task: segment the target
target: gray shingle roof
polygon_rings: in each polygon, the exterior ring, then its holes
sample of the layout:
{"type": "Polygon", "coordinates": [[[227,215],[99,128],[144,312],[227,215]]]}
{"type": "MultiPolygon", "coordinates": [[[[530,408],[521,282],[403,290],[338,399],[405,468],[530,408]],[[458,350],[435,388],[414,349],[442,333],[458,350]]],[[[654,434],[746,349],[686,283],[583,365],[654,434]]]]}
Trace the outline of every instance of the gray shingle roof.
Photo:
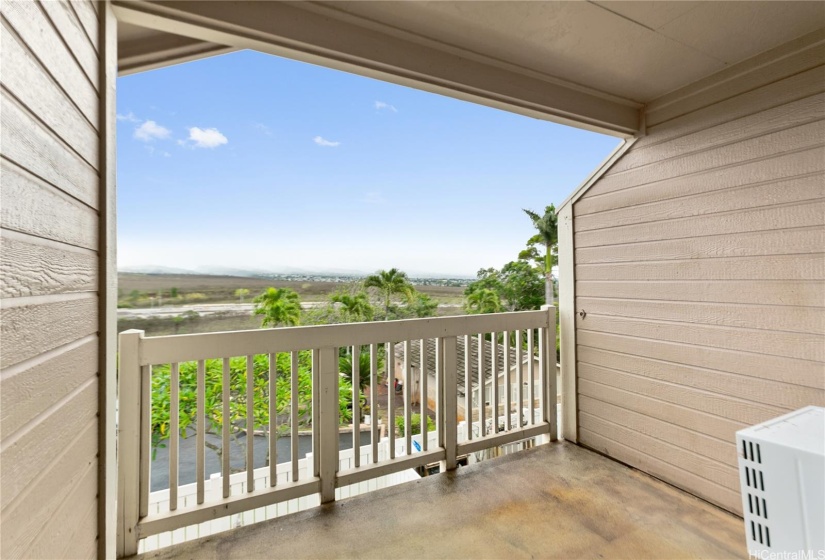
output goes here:
{"type": "MultiPolygon", "coordinates": [[[[464,394],[465,378],[465,350],[466,344],[464,336],[457,336],[457,383],[460,394],[464,394]]],[[[471,386],[475,389],[478,385],[478,336],[470,336],[470,364],[471,386]]],[[[426,369],[429,374],[434,374],[436,365],[435,339],[426,339],[426,369]]],[[[484,340],[482,346],[484,354],[484,379],[490,379],[492,375],[491,363],[492,341],[484,340]]],[[[411,343],[410,362],[412,367],[418,369],[421,363],[420,350],[420,341],[416,340],[411,343]]],[[[505,348],[503,344],[497,344],[496,372],[502,372],[504,367],[504,358],[505,348]]],[[[394,353],[396,360],[404,360],[404,342],[395,344],[394,353]]],[[[516,351],[515,346],[511,344],[509,364],[511,368],[516,364],[516,351]]],[[[522,362],[529,360],[526,348],[522,353],[522,362]]]]}

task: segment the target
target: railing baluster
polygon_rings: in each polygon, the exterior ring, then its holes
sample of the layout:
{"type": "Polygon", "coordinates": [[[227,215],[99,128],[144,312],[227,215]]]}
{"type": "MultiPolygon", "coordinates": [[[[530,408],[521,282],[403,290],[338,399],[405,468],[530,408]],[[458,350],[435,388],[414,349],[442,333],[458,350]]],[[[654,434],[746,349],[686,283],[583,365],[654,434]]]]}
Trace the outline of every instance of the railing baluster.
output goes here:
{"type": "Polygon", "coordinates": [[[528,408],[529,412],[529,418],[528,422],[531,426],[535,424],[535,391],[534,386],[535,382],[534,361],[535,363],[534,348],[534,337],[537,332],[532,329],[527,329],[528,345],[528,371],[529,383],[528,392],[529,404],[528,408]]]}
{"type": "Polygon", "coordinates": [[[352,391],[352,413],[353,417],[352,421],[353,425],[353,450],[354,468],[360,467],[360,369],[360,356],[361,348],[358,344],[352,347],[351,371],[352,391]]]}
{"type": "Polygon", "coordinates": [[[268,357],[269,366],[268,377],[268,415],[269,419],[268,436],[269,476],[269,486],[273,487],[277,485],[277,353],[270,353],[268,357]]]}
{"type": "Polygon", "coordinates": [[[549,394],[548,400],[550,405],[544,418],[550,425],[550,441],[556,441],[558,432],[557,411],[557,390],[556,361],[556,308],[553,305],[541,307],[548,313],[548,327],[546,330],[546,367],[548,372],[547,385],[546,390],[549,394]]]}
{"type": "Polygon", "coordinates": [[[152,407],[151,388],[152,366],[142,366],[140,370],[140,424],[141,428],[140,439],[140,449],[139,470],[140,488],[139,505],[141,518],[149,515],[149,496],[151,485],[151,413],[152,407]]]}
{"type": "Polygon", "coordinates": [[[377,344],[373,343],[370,346],[370,409],[371,419],[370,423],[371,435],[371,463],[378,463],[378,417],[377,394],[377,379],[378,349],[377,344]]]}
{"type": "Polygon", "coordinates": [[[511,418],[511,402],[512,390],[511,379],[510,348],[509,331],[503,331],[504,343],[504,365],[503,365],[505,381],[504,385],[505,399],[505,430],[510,431],[512,427],[511,418]]]}
{"type": "Polygon", "coordinates": [[[324,347],[319,350],[320,412],[320,455],[321,503],[327,503],[335,500],[336,475],[338,469],[339,423],[338,368],[338,360],[337,349],[333,347],[324,347]]]}
{"type": "Polygon", "coordinates": [[[151,409],[146,416],[145,411],[149,403],[144,389],[147,377],[151,385],[151,368],[139,366],[143,335],[143,331],[129,330],[119,334],[119,364],[118,395],[119,403],[118,482],[117,557],[136,555],[138,548],[138,521],[148,514],[148,495],[149,491],[148,478],[144,478],[143,467],[149,450],[144,448],[144,439],[151,434],[151,409]]]}
{"type": "Polygon", "coordinates": [[[464,335],[464,385],[465,417],[466,439],[472,441],[472,421],[473,417],[472,404],[471,369],[471,335],[464,335]]]}
{"type": "Polygon", "coordinates": [[[179,393],[179,363],[172,363],[170,366],[170,417],[169,436],[170,440],[169,457],[169,508],[171,512],[177,509],[178,494],[179,454],[179,410],[180,406],[179,393]]]}
{"type": "Polygon", "coordinates": [[[313,455],[313,477],[320,477],[320,387],[321,387],[319,375],[320,369],[320,349],[312,349],[312,433],[313,455]]]}
{"type": "Polygon", "coordinates": [[[435,389],[436,395],[436,439],[438,448],[445,449],[445,431],[444,408],[444,379],[443,342],[442,338],[435,338],[435,373],[436,385],[435,389]]]}
{"type": "Polygon", "coordinates": [[[229,358],[223,358],[222,365],[222,451],[221,455],[222,461],[222,475],[223,497],[228,498],[231,493],[230,482],[231,468],[230,457],[231,453],[230,446],[230,433],[231,423],[230,400],[230,389],[231,385],[230,374],[230,362],[229,358]]]}
{"type": "Polygon", "coordinates": [[[524,424],[523,412],[524,404],[523,377],[523,362],[522,339],[522,330],[518,329],[516,332],[516,337],[515,341],[516,347],[517,390],[517,426],[521,428],[524,424]]]}
{"type": "Polygon", "coordinates": [[[548,415],[548,394],[547,387],[549,382],[547,365],[546,332],[546,328],[539,328],[539,335],[538,339],[539,345],[539,367],[540,385],[542,389],[540,393],[540,405],[541,417],[544,422],[548,415]]]}
{"type": "Polygon", "coordinates": [[[197,504],[202,504],[204,500],[205,458],[205,366],[204,359],[197,362],[197,419],[196,448],[196,470],[197,492],[197,504]]]}
{"type": "Polygon", "coordinates": [[[246,367],[246,398],[247,408],[246,429],[247,433],[246,438],[246,451],[247,492],[250,493],[254,491],[254,384],[255,380],[254,367],[254,356],[247,356],[246,367]]]}
{"type": "Polygon", "coordinates": [[[405,446],[406,454],[409,455],[412,453],[411,433],[412,435],[411,416],[411,396],[412,392],[411,371],[411,341],[407,339],[404,343],[404,384],[403,388],[404,410],[404,426],[405,446]]]}
{"type": "Polygon", "coordinates": [[[421,445],[423,453],[428,450],[428,406],[427,383],[427,339],[420,339],[420,401],[419,406],[421,414],[421,429],[422,441],[421,445]]]}
{"type": "Polygon", "coordinates": [[[387,427],[389,447],[389,459],[395,459],[395,385],[394,362],[394,344],[389,342],[386,345],[386,365],[388,392],[387,391],[388,407],[388,412],[387,427]]]}
{"type": "Polygon", "coordinates": [[[479,397],[478,397],[480,433],[480,437],[485,437],[486,413],[486,403],[485,399],[486,381],[485,363],[484,342],[484,334],[480,332],[477,336],[478,346],[477,350],[478,370],[478,377],[479,397]]]}
{"type": "Polygon", "coordinates": [[[299,449],[298,442],[299,438],[298,431],[298,413],[299,409],[298,388],[299,355],[297,351],[291,351],[291,391],[290,408],[291,436],[290,440],[291,448],[292,478],[292,482],[297,482],[299,478],[299,464],[298,459],[299,449]]]}
{"type": "Polygon", "coordinates": [[[441,411],[444,426],[443,445],[445,452],[445,459],[442,465],[442,470],[452,470],[456,469],[457,437],[457,337],[439,338],[441,357],[440,363],[443,365],[440,377],[441,385],[438,390],[443,393],[443,411],[441,411]]]}
{"type": "Polygon", "coordinates": [[[498,379],[499,375],[498,368],[498,351],[497,332],[491,332],[491,363],[492,385],[492,419],[493,434],[499,433],[499,384],[498,379]]]}

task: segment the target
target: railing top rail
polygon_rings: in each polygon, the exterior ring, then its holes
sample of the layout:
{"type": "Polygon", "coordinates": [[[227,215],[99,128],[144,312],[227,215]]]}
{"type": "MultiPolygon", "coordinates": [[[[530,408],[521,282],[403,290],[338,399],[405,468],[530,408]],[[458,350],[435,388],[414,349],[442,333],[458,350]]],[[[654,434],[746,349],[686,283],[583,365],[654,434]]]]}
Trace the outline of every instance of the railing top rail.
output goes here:
{"type": "Polygon", "coordinates": [[[531,328],[545,328],[550,326],[550,316],[546,310],[502,313],[362,323],[327,325],[166,336],[142,338],[139,356],[140,366],[149,365],[280,352],[318,348],[347,346],[453,336],[531,328]]]}

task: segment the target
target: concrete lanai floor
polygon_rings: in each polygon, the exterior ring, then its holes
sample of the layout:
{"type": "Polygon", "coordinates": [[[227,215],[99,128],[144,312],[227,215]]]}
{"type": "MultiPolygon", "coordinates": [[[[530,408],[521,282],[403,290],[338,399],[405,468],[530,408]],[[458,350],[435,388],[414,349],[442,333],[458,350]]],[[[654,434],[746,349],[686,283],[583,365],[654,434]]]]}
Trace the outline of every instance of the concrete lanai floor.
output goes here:
{"type": "Polygon", "coordinates": [[[147,559],[360,558],[474,558],[633,558],[747,558],[742,520],[662,482],[605,457],[569,443],[554,443],[423,479],[143,555],[147,559]]]}

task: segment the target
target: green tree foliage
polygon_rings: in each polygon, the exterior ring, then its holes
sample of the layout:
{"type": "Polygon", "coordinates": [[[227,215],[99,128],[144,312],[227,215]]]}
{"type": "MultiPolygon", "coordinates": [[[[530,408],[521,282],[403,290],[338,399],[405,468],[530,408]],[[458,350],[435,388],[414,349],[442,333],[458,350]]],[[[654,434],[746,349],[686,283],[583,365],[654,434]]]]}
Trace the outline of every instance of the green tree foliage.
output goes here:
{"type": "Polygon", "coordinates": [[[544,215],[540,215],[530,210],[522,210],[528,215],[537,231],[537,234],[530,238],[527,243],[527,248],[519,254],[519,260],[526,260],[541,261],[543,256],[543,272],[545,277],[545,302],[548,306],[553,304],[553,282],[551,273],[553,265],[556,264],[557,258],[553,258],[557,252],[558,238],[558,227],[557,216],[554,205],[550,204],[545,209],[544,215]],[[542,247],[544,251],[543,255],[539,251],[538,247],[542,247]]]}
{"type": "Polygon", "coordinates": [[[344,319],[350,322],[358,322],[371,321],[375,315],[375,311],[369,300],[368,295],[364,292],[348,293],[345,291],[338,291],[330,296],[330,302],[339,304],[344,319]]]}
{"type": "MultiPolygon", "coordinates": [[[[417,413],[411,414],[411,435],[416,435],[421,433],[421,415],[417,413]]],[[[403,435],[405,427],[405,418],[402,416],[397,416],[395,419],[396,428],[398,433],[403,435]]],[[[427,415],[427,423],[428,433],[435,431],[435,422],[427,415]]]]}
{"type": "Polygon", "coordinates": [[[413,289],[411,291],[409,300],[407,306],[413,316],[418,318],[431,317],[435,315],[438,307],[438,302],[428,295],[413,289]]]}
{"type": "Polygon", "coordinates": [[[364,281],[364,288],[375,288],[383,297],[385,318],[389,317],[392,298],[395,294],[408,298],[412,290],[412,286],[406,274],[396,268],[392,268],[388,270],[379,270],[376,274],[368,276],[364,281]]]}
{"type": "Polygon", "coordinates": [[[498,293],[492,289],[486,288],[480,288],[469,294],[466,299],[465,308],[469,313],[475,314],[496,313],[502,311],[502,305],[498,293]]]}
{"type": "Polygon", "coordinates": [[[177,287],[172,287],[170,290],[170,295],[172,298],[176,298],[179,296],[179,292],[177,287]]]}
{"type": "Polygon", "coordinates": [[[240,303],[244,303],[243,302],[244,297],[248,296],[250,292],[249,291],[248,289],[244,288],[240,288],[236,290],[235,289],[234,295],[239,298],[240,303]]]}
{"type": "MultiPolygon", "coordinates": [[[[370,382],[370,356],[369,349],[362,348],[358,359],[359,385],[362,390],[369,386],[370,382]]],[[[339,357],[339,370],[342,376],[351,376],[353,361],[351,349],[347,349],[342,356],[339,357]]],[[[384,359],[383,352],[379,350],[376,360],[377,362],[377,367],[376,371],[377,375],[384,371],[384,359]]]]}
{"type": "Polygon", "coordinates": [[[465,291],[465,307],[470,308],[469,298],[479,298],[483,296],[474,296],[475,292],[486,289],[496,293],[502,305],[502,310],[511,311],[518,311],[539,309],[544,302],[544,283],[541,277],[533,267],[527,261],[513,261],[504,265],[501,270],[491,268],[479,270],[476,281],[469,284],[465,291]]]}
{"type": "Polygon", "coordinates": [[[301,312],[300,298],[296,292],[288,288],[276,288],[270,287],[252,300],[255,304],[254,313],[263,316],[261,327],[294,326],[300,324],[301,312]]]}
{"type": "MultiPolygon", "coordinates": [[[[158,447],[162,447],[170,436],[170,365],[152,367],[152,407],[151,422],[153,451],[158,447]]],[[[250,404],[247,400],[247,362],[245,357],[229,359],[229,383],[230,409],[228,421],[232,438],[245,432],[247,413],[250,404]]],[[[205,360],[205,400],[204,405],[206,432],[217,435],[222,434],[223,422],[223,360],[205,360]]],[[[197,362],[184,362],[179,365],[179,420],[180,436],[185,438],[193,433],[197,424],[197,362]]],[[[254,420],[254,429],[268,433],[273,426],[269,414],[269,355],[256,355],[253,359],[253,374],[254,396],[251,408],[254,420]]],[[[291,390],[291,359],[288,353],[278,353],[276,359],[276,419],[277,433],[283,435],[288,433],[292,399],[291,390]]],[[[302,429],[311,426],[312,412],[312,392],[311,351],[300,351],[299,355],[298,374],[298,426],[302,429]]],[[[352,416],[352,387],[350,381],[342,377],[339,381],[339,398],[340,420],[342,424],[350,423],[352,416]]],[[[220,448],[209,446],[220,455],[220,448]]]]}

